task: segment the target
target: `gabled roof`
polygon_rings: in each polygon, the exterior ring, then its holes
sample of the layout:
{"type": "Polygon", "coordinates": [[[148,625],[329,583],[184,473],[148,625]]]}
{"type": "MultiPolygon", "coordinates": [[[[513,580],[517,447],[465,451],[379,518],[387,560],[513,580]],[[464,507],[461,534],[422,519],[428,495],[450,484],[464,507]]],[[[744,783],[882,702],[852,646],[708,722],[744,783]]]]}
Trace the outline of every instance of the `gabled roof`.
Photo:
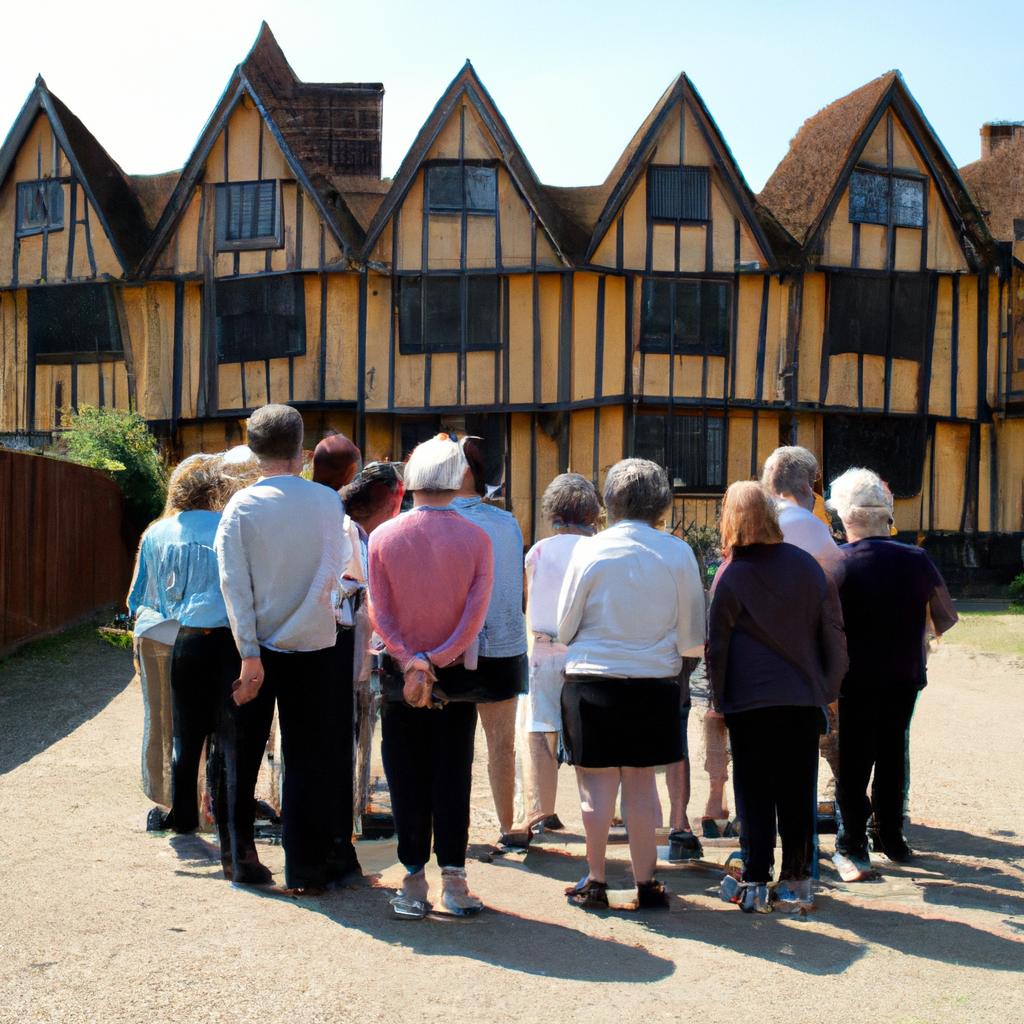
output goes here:
{"type": "Polygon", "coordinates": [[[76,180],[81,184],[107,235],[124,272],[128,274],[134,270],[145,248],[149,231],[140,203],[124,172],[70,109],[49,90],[40,75],[0,150],[0,186],[6,180],[19,150],[39,113],[46,115],[59,145],[69,160],[76,180]]]}
{"type": "Polygon", "coordinates": [[[351,125],[334,122],[340,110],[348,117],[355,108],[368,114],[356,119],[370,126],[361,130],[371,147],[376,147],[375,173],[379,174],[379,131],[383,89],[382,83],[304,83],[298,79],[265,21],[253,46],[243,62],[236,67],[219,102],[204,127],[162,214],[141,269],[149,271],[187,208],[211,148],[243,95],[248,95],[260,113],[298,181],[315,205],[346,257],[354,257],[363,243],[363,229],[349,206],[332,165],[331,150],[338,134],[352,135],[351,125]]]}
{"type": "Polygon", "coordinates": [[[368,228],[364,253],[369,254],[387,223],[407,193],[431,147],[463,97],[467,98],[479,115],[496,143],[509,173],[551,240],[559,256],[568,264],[585,245],[585,238],[577,225],[563,212],[540,182],[505,120],[468,59],[439,100],[416,137],[394,178],[391,188],[368,228]]]}
{"type": "Polygon", "coordinates": [[[806,121],[790,144],[790,148],[757,198],[804,249],[813,248],[864,147],[887,109],[892,108],[911,133],[920,153],[937,184],[940,197],[955,225],[959,225],[969,258],[980,251],[991,253],[992,241],[982,217],[958,173],[957,168],[897,70],[889,71],[827,106],[806,121]]]}
{"type": "Polygon", "coordinates": [[[726,186],[766,256],[772,257],[773,248],[758,218],[754,197],[727,144],[700,95],[685,73],[680,73],[662,95],[639,128],[609,174],[604,185],[605,202],[591,234],[587,255],[589,260],[614,221],[654,152],[662,129],[674,106],[680,100],[689,100],[689,108],[694,111],[701,134],[716,160],[726,186]]]}
{"type": "Polygon", "coordinates": [[[1011,241],[1015,239],[1014,220],[1024,218],[1024,139],[1015,139],[994,149],[989,155],[962,168],[960,173],[980,208],[994,237],[1001,241],[1011,241]]]}

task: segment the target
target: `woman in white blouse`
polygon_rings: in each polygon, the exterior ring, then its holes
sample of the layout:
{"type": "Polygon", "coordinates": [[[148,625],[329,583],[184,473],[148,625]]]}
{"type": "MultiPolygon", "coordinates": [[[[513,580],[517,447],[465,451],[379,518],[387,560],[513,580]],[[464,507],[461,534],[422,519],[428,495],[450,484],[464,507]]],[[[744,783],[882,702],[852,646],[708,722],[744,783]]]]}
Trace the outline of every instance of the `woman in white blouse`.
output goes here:
{"type": "Polygon", "coordinates": [[[563,827],[555,812],[558,766],[558,739],[561,728],[560,701],[567,648],[558,641],[558,599],[571,556],[579,540],[594,535],[600,510],[599,498],[592,483],[580,474],[566,473],[558,476],[547,487],[542,500],[542,514],[554,532],[531,547],[525,558],[527,593],[527,623],[531,644],[529,663],[529,692],[520,703],[519,720],[523,766],[526,832],[539,824],[551,830],[563,827]]]}
{"type": "Polygon", "coordinates": [[[566,892],[571,902],[584,907],[607,907],[605,857],[608,833],[620,784],[629,813],[630,854],[640,907],[668,906],[664,886],[653,877],[657,859],[655,833],[659,811],[654,766],[678,762],[683,755],[678,677],[684,656],[701,656],[705,633],[704,594],[695,557],[686,542],[658,529],[670,509],[672,494],[665,470],[649,460],[625,459],[609,469],[603,493],[610,529],[575,544],[559,600],[559,640],[568,646],[562,702],[563,740],[569,761],[576,766],[587,845],[588,875],[566,892]]]}

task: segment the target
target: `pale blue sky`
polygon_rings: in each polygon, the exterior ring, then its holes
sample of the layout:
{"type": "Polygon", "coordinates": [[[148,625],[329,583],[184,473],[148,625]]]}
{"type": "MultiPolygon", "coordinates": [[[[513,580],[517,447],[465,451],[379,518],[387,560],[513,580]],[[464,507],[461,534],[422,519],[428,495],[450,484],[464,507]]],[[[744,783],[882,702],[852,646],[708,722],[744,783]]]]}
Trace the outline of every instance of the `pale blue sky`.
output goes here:
{"type": "Polygon", "coordinates": [[[702,3],[518,0],[509,3],[391,2],[180,0],[170,3],[51,1],[42,20],[33,2],[5,6],[0,55],[0,131],[5,135],[39,72],[129,173],[149,173],[181,167],[236,64],[244,57],[265,17],[300,78],[311,81],[380,81],[384,82],[384,174],[393,173],[421,124],[467,56],[471,59],[543,182],[563,186],[602,182],[640,122],[678,71],[686,71],[702,94],[755,192],[761,188],[803,120],[832,100],[897,66],[956,162],[961,165],[978,156],[978,129],[985,119],[1024,119],[1024,63],[1018,54],[1024,8],[1019,2],[847,2],[702,3]]]}

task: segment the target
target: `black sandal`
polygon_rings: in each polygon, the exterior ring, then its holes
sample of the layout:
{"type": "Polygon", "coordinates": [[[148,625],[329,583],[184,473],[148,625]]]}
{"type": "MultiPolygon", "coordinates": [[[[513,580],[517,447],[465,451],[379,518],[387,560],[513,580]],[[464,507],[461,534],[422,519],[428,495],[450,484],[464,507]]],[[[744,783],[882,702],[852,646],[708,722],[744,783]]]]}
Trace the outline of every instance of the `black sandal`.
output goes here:
{"type": "Polygon", "coordinates": [[[588,875],[575,885],[569,887],[564,891],[570,903],[585,909],[608,909],[607,884],[590,879],[588,875]]]}

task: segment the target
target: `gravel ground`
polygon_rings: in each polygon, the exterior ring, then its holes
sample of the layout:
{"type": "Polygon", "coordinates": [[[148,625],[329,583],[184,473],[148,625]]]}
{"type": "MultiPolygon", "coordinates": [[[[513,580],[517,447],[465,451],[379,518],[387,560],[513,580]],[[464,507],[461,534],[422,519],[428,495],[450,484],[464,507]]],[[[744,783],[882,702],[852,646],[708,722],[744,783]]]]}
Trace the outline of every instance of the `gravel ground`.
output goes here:
{"type": "MultiPolygon", "coordinates": [[[[937,653],[913,728],[912,843],[924,853],[912,868],[885,867],[884,883],[842,887],[826,864],[818,911],[804,919],[745,916],[714,898],[717,873],[693,866],[662,871],[673,896],[670,912],[590,914],[567,906],[560,890],[583,872],[579,814],[569,773],[561,781],[559,807],[568,832],[545,836],[525,858],[470,862],[471,882],[490,909],[472,921],[438,915],[417,924],[390,919],[386,886],[399,878],[392,842],[359,844],[367,883],[322,899],[301,900],[233,888],[220,877],[216,848],[207,837],[159,837],[143,832],[147,802],[138,786],[141,703],[128,657],[81,631],[0,663],[0,846],[5,877],[0,910],[0,1022],[280,1022],[557,1020],[563,1022],[667,1020],[787,1022],[1015,1022],[1024,1020],[1024,770],[1019,753],[1024,723],[1024,661],[948,644],[937,653]]],[[[480,857],[496,834],[481,742],[475,779],[472,852],[480,857]]],[[[704,795],[698,714],[690,725],[697,814],[704,795]]],[[[279,873],[283,852],[266,846],[261,855],[279,873]]],[[[626,847],[613,847],[619,876],[626,879],[626,847]]]]}

